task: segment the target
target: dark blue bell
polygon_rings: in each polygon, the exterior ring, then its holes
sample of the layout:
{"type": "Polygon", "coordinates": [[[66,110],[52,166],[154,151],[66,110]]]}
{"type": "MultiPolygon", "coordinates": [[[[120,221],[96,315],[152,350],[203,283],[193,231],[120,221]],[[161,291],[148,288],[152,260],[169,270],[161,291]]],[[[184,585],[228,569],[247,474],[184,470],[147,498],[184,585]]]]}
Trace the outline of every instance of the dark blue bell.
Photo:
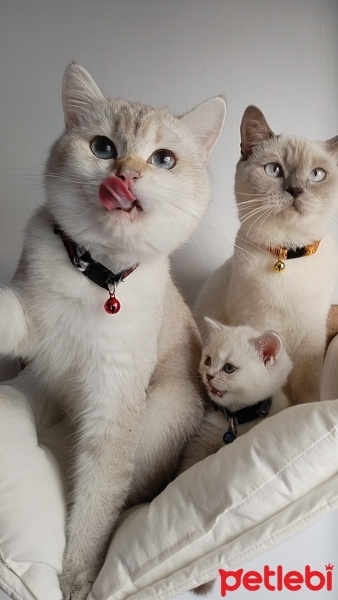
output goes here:
{"type": "Polygon", "coordinates": [[[232,428],[230,426],[229,429],[224,433],[223,437],[223,441],[226,445],[231,443],[236,439],[236,435],[232,428]]]}

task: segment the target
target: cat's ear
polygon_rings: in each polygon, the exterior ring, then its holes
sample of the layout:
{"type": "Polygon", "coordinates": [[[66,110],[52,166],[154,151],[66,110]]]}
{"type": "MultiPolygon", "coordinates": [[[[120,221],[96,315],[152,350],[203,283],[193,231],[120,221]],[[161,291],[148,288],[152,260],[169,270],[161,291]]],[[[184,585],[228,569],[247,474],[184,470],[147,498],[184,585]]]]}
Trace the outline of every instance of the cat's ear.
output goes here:
{"type": "Polygon", "coordinates": [[[245,109],[240,126],[241,144],[241,153],[243,158],[245,158],[251,154],[253,147],[263,141],[275,136],[275,135],[269,126],[261,110],[255,106],[251,105],[245,109]]]}
{"type": "Polygon", "coordinates": [[[222,131],[225,119],[226,111],[226,107],[225,100],[221,96],[212,98],[201,104],[180,118],[184,124],[193,134],[197,140],[206,162],[208,157],[215,145],[222,131]]]}
{"type": "Polygon", "coordinates": [[[213,332],[222,330],[223,328],[224,330],[224,325],[213,319],[209,317],[205,316],[204,319],[206,325],[209,332],[213,332]]]}
{"type": "Polygon", "coordinates": [[[280,337],[275,332],[271,331],[267,331],[259,337],[252,340],[258,353],[265,365],[265,366],[269,366],[273,365],[278,358],[282,349],[282,341],[280,337]]]}
{"type": "Polygon", "coordinates": [[[335,154],[338,155],[338,136],[336,136],[324,142],[325,145],[329,151],[330,152],[335,154]]]}
{"type": "Polygon", "coordinates": [[[94,101],[99,100],[104,98],[102,93],[88,72],[81,66],[73,62],[66,68],[63,79],[62,96],[64,115],[66,126],[70,126],[78,124],[90,109],[94,101]]]}

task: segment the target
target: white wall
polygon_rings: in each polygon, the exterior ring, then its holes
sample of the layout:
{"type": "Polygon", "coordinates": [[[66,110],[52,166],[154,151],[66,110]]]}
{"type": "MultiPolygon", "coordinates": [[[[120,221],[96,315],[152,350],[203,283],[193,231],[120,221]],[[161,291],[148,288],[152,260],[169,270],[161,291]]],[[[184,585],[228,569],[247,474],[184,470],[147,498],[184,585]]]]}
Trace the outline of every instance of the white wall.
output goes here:
{"type": "Polygon", "coordinates": [[[23,226],[29,214],[42,200],[41,172],[49,146],[63,127],[60,89],[63,70],[69,60],[75,59],[86,67],[107,93],[160,106],[166,105],[179,114],[212,95],[224,93],[229,106],[225,130],[211,160],[214,189],[213,201],[206,218],[191,242],[174,257],[174,272],[188,298],[192,301],[202,278],[231,254],[237,221],[232,189],[234,169],[239,149],[239,124],[244,108],[251,102],[262,108],[275,131],[299,134],[313,139],[325,139],[338,133],[338,84],[337,71],[338,39],[337,35],[338,7],[336,0],[172,0],[165,2],[157,0],[13,0],[1,3],[0,32],[0,70],[1,92],[0,131],[0,282],[10,278],[20,253],[23,226]]]}

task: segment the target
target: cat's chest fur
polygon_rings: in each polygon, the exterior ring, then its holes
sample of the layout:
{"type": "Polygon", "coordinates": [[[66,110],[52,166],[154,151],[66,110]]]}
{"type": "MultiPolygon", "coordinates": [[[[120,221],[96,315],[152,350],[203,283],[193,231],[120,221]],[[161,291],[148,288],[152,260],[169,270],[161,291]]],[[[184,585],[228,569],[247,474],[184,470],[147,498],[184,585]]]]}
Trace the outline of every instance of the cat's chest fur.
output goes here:
{"type": "Polygon", "coordinates": [[[117,286],[116,294],[122,306],[118,314],[110,315],[104,309],[104,304],[109,296],[108,292],[90,281],[71,264],[61,239],[54,232],[46,211],[42,209],[33,219],[30,226],[30,241],[27,249],[31,266],[25,277],[25,309],[30,319],[35,325],[35,330],[29,341],[28,354],[33,357],[34,369],[48,386],[54,386],[53,376],[59,385],[76,379],[81,388],[94,377],[95,382],[101,378],[100,387],[105,380],[108,388],[116,378],[126,385],[137,377],[141,386],[146,386],[157,360],[158,339],[163,317],[163,298],[169,281],[168,264],[167,258],[157,258],[140,265],[122,282],[117,286]],[[53,370],[46,368],[53,364],[53,370]],[[36,294],[37,286],[41,293],[36,294]]]}
{"type": "Polygon", "coordinates": [[[274,265],[278,259],[273,253],[255,247],[241,239],[240,231],[236,241],[237,247],[235,254],[214,273],[202,291],[197,304],[196,311],[198,316],[205,314],[221,321],[234,325],[247,323],[259,330],[273,329],[278,331],[294,349],[310,331],[312,336],[322,335],[325,328],[325,322],[335,284],[337,249],[334,241],[330,234],[323,237],[316,253],[311,256],[285,260],[285,268],[281,273],[275,270],[274,265]]]}
{"type": "MultiPolygon", "coordinates": [[[[311,256],[284,260],[285,268],[279,272],[275,270],[274,266],[279,258],[272,253],[263,249],[251,247],[246,261],[238,250],[231,259],[229,266],[231,270],[230,278],[231,282],[226,297],[226,304],[233,318],[237,319],[242,309],[251,307],[253,297],[255,305],[260,304],[263,311],[262,316],[264,320],[273,310],[273,317],[278,319],[278,315],[283,315],[282,320],[287,315],[293,316],[297,315],[303,322],[304,316],[304,307],[307,307],[307,318],[318,311],[327,310],[335,282],[335,270],[337,255],[337,249],[332,237],[328,234],[321,241],[317,252],[311,256]]],[[[249,244],[239,241],[247,251],[249,244]]]]}

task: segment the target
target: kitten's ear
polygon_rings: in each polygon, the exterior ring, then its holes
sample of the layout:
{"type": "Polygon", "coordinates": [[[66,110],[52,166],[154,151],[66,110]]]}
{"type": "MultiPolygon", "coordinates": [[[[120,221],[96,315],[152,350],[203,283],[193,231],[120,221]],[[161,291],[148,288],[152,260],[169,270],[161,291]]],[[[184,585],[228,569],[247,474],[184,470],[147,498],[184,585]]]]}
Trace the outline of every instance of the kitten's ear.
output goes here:
{"type": "Polygon", "coordinates": [[[280,337],[276,333],[271,331],[267,331],[259,337],[252,340],[259,355],[266,366],[270,366],[275,363],[279,356],[282,349],[282,341],[280,337]]]}
{"type": "Polygon", "coordinates": [[[245,158],[251,154],[253,147],[263,141],[276,136],[270,128],[261,110],[255,106],[251,105],[245,109],[240,126],[241,144],[241,153],[243,158],[245,158]]]}
{"type": "Polygon", "coordinates": [[[215,145],[222,131],[225,119],[226,111],[226,107],[225,100],[221,96],[212,98],[201,104],[180,118],[186,127],[191,131],[198,142],[206,161],[208,157],[215,145]]]}
{"type": "Polygon", "coordinates": [[[209,332],[213,332],[222,330],[223,328],[224,330],[224,325],[213,319],[206,316],[205,315],[204,320],[206,325],[209,332]]]}
{"type": "Polygon", "coordinates": [[[330,152],[335,154],[338,155],[338,136],[336,136],[324,142],[324,143],[329,151],[330,152]]]}
{"type": "Polygon", "coordinates": [[[70,126],[78,124],[92,106],[93,101],[105,98],[95,82],[86,70],[81,66],[73,62],[66,68],[63,79],[62,96],[64,115],[66,126],[70,126]]]}

